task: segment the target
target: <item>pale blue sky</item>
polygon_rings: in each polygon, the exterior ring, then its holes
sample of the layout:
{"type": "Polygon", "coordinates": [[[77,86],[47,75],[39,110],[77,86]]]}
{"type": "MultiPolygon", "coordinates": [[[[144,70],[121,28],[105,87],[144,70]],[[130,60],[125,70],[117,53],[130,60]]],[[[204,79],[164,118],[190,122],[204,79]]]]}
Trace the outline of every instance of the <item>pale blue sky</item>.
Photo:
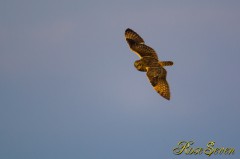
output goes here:
{"type": "Polygon", "coordinates": [[[240,119],[240,72],[240,1],[234,0],[224,1],[218,0],[184,1],[128,1],[124,0],[118,1],[48,0],[37,1],[23,0],[1,0],[0,6],[0,158],[6,159],[132,159],[208,158],[204,155],[198,156],[189,156],[185,155],[175,156],[171,151],[180,140],[195,140],[195,147],[204,147],[210,141],[216,141],[216,147],[233,147],[237,150],[234,156],[214,156],[210,158],[223,158],[240,159],[239,135],[240,131],[239,123],[240,119]],[[168,79],[172,94],[172,100],[168,101],[159,96],[153,89],[144,73],[136,70],[132,64],[139,58],[130,51],[124,37],[124,30],[129,27],[139,33],[151,47],[156,50],[161,60],[172,60],[176,64],[172,67],[168,67],[168,79]]]}

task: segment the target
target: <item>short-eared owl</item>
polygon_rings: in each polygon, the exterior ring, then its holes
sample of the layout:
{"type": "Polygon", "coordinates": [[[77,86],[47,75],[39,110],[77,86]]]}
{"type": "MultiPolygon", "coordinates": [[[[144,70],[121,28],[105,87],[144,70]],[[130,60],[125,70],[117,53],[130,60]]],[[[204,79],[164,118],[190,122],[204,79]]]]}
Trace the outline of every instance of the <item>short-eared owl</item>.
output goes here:
{"type": "Polygon", "coordinates": [[[174,62],[170,61],[159,61],[158,57],[155,51],[150,47],[146,45],[144,41],[137,33],[132,30],[128,28],[125,32],[125,36],[126,40],[129,45],[130,49],[137,54],[140,58],[141,59],[136,61],[135,60],[134,65],[138,71],[148,72],[146,74],[150,82],[156,91],[163,97],[168,100],[170,100],[170,91],[168,83],[166,80],[167,72],[164,68],[164,66],[172,66],[174,62]]]}

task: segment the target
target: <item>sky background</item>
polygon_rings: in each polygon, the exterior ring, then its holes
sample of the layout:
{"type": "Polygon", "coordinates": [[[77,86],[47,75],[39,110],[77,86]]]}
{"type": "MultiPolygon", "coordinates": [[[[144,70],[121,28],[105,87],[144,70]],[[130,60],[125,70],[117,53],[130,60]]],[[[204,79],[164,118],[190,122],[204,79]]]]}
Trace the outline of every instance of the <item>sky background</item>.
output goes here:
{"type": "Polygon", "coordinates": [[[228,156],[213,155],[209,158],[240,159],[240,123],[240,70],[240,1],[206,0],[197,1],[193,0],[171,1],[150,0],[129,1],[125,0],[113,1],[104,0],[100,1],[84,0],[43,0],[39,1],[29,0],[0,0],[0,159],[7,159],[147,159],[196,159],[205,159],[207,155],[190,156],[183,154],[179,156],[174,155],[172,150],[180,140],[195,141],[194,147],[205,147],[209,141],[216,141],[215,147],[233,147],[236,151],[234,155],[228,156]],[[170,85],[172,98],[169,102],[157,94],[148,81],[145,73],[137,71],[132,64],[140,58],[130,51],[124,37],[125,28],[131,28],[141,35],[147,44],[156,50],[160,60],[174,60],[174,66],[167,68],[168,74],[167,79],[170,85]]]}

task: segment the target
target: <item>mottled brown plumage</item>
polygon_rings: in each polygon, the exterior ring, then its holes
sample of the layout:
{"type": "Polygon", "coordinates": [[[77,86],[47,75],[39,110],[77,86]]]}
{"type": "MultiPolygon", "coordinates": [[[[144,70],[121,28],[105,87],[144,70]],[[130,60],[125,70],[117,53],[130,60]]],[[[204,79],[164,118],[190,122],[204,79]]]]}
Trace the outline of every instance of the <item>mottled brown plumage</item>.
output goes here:
{"type": "Polygon", "coordinates": [[[141,59],[136,61],[135,60],[134,65],[138,71],[147,72],[146,74],[150,82],[156,91],[163,97],[168,100],[170,100],[170,91],[168,83],[166,80],[167,72],[164,68],[164,66],[172,66],[174,62],[170,61],[159,61],[157,54],[152,48],[146,45],[144,41],[137,33],[132,30],[128,28],[125,32],[125,36],[126,40],[129,45],[130,49],[137,54],[140,58],[141,59]]]}

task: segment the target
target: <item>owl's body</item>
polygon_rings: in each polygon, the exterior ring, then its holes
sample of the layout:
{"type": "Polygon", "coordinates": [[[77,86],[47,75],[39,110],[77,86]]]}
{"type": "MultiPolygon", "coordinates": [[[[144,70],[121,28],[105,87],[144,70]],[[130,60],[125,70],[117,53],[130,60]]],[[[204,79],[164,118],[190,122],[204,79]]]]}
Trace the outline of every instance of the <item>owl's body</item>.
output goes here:
{"type": "Polygon", "coordinates": [[[159,61],[158,57],[155,51],[150,47],[146,45],[144,41],[137,33],[130,29],[125,30],[125,36],[126,40],[128,43],[131,50],[137,54],[140,58],[141,59],[136,61],[135,60],[134,65],[136,69],[143,72],[147,72],[146,74],[150,82],[156,91],[163,97],[168,100],[170,100],[170,91],[169,86],[166,80],[167,72],[164,68],[164,66],[169,66],[173,65],[173,61],[159,61]]]}

